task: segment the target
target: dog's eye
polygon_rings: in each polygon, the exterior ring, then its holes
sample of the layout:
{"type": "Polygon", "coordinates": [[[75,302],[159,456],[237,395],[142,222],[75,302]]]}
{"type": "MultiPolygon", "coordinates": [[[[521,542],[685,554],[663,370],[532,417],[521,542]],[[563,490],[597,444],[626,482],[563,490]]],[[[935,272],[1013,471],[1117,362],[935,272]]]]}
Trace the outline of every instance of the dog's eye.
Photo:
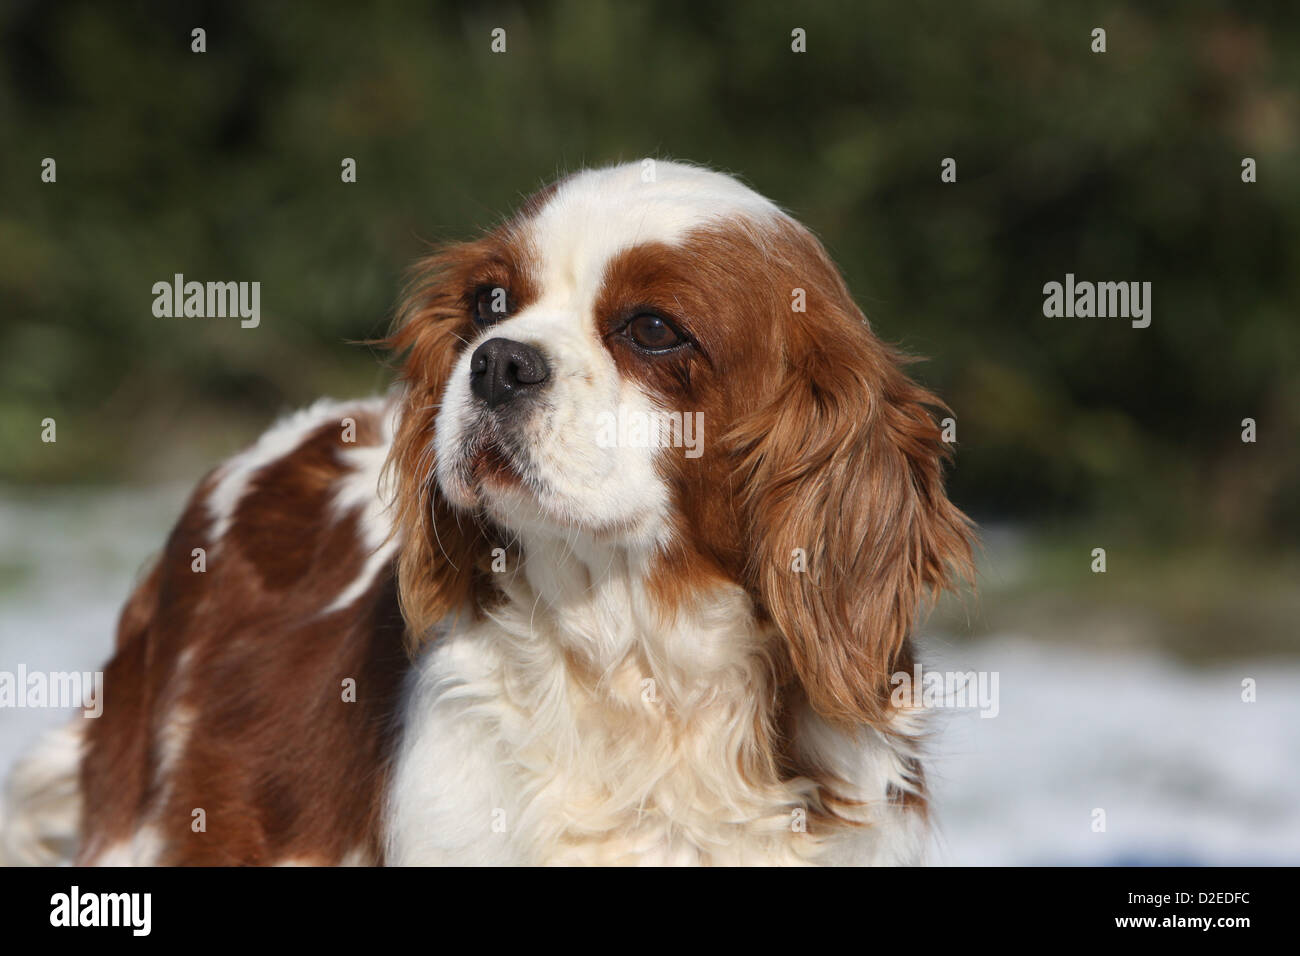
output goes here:
{"type": "Polygon", "coordinates": [[[642,313],[632,318],[626,327],[626,333],[636,345],[648,351],[659,352],[670,350],[686,341],[674,327],[661,317],[650,313],[642,313]]]}
{"type": "Polygon", "coordinates": [[[509,313],[509,302],[507,290],[502,287],[482,287],[475,292],[473,310],[473,317],[475,322],[482,327],[490,326],[507,317],[509,313]]]}

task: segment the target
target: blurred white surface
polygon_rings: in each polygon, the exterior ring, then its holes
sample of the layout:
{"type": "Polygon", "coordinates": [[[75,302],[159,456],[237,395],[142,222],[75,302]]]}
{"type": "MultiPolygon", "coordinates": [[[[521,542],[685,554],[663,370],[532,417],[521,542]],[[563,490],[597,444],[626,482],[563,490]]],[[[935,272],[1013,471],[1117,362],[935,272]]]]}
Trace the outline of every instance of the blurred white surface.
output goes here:
{"type": "Polygon", "coordinates": [[[1300,667],[1294,662],[1253,661],[1193,671],[1152,655],[1100,656],[1085,651],[1009,638],[932,648],[928,658],[937,669],[998,671],[1001,712],[987,720],[974,711],[949,711],[940,717],[928,770],[945,844],[938,861],[959,864],[1076,864],[1183,865],[1300,863],[1300,667]],[[1256,680],[1257,702],[1242,701],[1242,680],[1256,680]],[[1092,832],[1093,810],[1105,810],[1106,832],[1092,832]]]}

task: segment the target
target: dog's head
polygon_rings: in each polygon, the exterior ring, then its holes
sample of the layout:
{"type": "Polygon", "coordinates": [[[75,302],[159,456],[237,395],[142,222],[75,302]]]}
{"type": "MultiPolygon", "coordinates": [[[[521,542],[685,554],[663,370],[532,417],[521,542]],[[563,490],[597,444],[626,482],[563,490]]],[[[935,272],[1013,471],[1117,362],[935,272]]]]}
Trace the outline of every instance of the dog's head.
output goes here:
{"type": "Polygon", "coordinates": [[[679,163],[647,161],[575,174],[531,198],[514,218],[483,238],[446,249],[425,263],[393,343],[405,356],[406,401],[393,453],[403,545],[400,578],[408,619],[418,634],[451,612],[483,601],[491,589],[484,558],[495,542],[584,537],[646,556],[647,586],[668,614],[720,582],[742,585],[754,601],[754,613],[782,635],[783,654],[814,707],[831,720],[877,721],[887,713],[888,682],[925,592],[950,584],[950,571],[969,567],[969,523],[943,493],[941,467],[946,448],[927,408],[938,401],[903,374],[901,357],[875,337],[817,239],[775,205],[726,175],[679,163]]]}

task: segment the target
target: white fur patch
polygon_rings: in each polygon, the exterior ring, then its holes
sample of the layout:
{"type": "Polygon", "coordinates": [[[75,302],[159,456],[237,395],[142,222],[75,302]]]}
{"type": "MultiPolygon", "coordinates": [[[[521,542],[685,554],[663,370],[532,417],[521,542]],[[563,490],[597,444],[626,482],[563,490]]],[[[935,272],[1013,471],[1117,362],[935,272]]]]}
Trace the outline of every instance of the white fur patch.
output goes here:
{"type": "Polygon", "coordinates": [[[657,242],[676,244],[693,230],[713,222],[743,218],[768,222],[784,215],[774,203],[725,174],[682,162],[654,160],[650,166],[641,161],[581,172],[564,179],[536,217],[534,237],[556,245],[541,246],[549,267],[543,274],[552,283],[560,279],[588,289],[597,287],[608,259],[623,250],[639,244],[657,242]]]}
{"type": "Polygon", "coordinates": [[[398,404],[394,402],[382,410],[380,443],[343,450],[339,455],[352,471],[338,484],[333,504],[335,513],[341,516],[355,510],[359,512],[360,543],[367,556],[363,569],[356,579],[333,600],[323,613],[328,614],[349,606],[368,591],[374,580],[393,558],[401,541],[393,534],[391,510],[392,492],[388,485],[385,465],[395,432],[398,404]]]}
{"type": "Polygon", "coordinates": [[[341,434],[344,419],[366,411],[376,411],[383,407],[383,399],[345,402],[322,398],[308,407],[281,418],[252,445],[229,459],[221,466],[214,485],[206,499],[206,506],[212,520],[210,538],[216,548],[228,532],[239,504],[247,490],[250,480],[258,471],[292,454],[311,433],[328,423],[337,423],[341,434]]]}
{"type": "Polygon", "coordinates": [[[0,812],[0,865],[23,865],[48,866],[71,862],[75,852],[80,823],[81,803],[78,775],[85,734],[85,718],[80,718],[45,733],[26,755],[15,764],[7,780],[0,812]]]}
{"type": "Polygon", "coordinates": [[[156,866],[161,858],[164,845],[160,832],[154,826],[145,826],[136,830],[130,839],[111,844],[92,859],[88,861],[86,865],[101,867],[121,867],[156,866]]]}

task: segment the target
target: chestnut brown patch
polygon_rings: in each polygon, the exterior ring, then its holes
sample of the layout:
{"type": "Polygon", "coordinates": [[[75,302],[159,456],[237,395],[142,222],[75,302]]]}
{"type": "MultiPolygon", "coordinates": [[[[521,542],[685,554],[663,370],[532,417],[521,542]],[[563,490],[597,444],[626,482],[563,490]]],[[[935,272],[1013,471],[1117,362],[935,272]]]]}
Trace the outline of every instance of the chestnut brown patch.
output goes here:
{"type": "Polygon", "coordinates": [[[427,639],[438,622],[460,612],[478,613],[494,594],[490,574],[483,569],[493,543],[491,530],[453,510],[436,485],[434,440],[436,419],[450,373],[464,348],[478,332],[470,317],[474,290],[494,281],[508,290],[511,307],[521,311],[537,299],[536,255],[518,218],[476,241],[448,246],[419,263],[399,314],[396,330],[385,343],[401,360],[401,378],[406,390],[400,421],[388,462],[396,484],[395,522],[402,539],[398,568],[399,593],[412,647],[427,639]]]}
{"type": "MultiPolygon", "coordinates": [[[[148,826],[158,835],[162,864],[262,864],[297,858],[331,863],[358,849],[375,862],[383,859],[380,820],[403,676],[409,668],[392,569],[381,572],[357,601],[328,615],[323,612],[366,563],[355,512],[336,513],[332,493],[349,468],[338,456],[340,428],[332,423],[308,435],[296,450],[252,474],[224,541],[210,540],[210,475],[193,495],[153,569],[128,601],[120,619],[116,653],[105,670],[104,713],[89,724],[81,777],[84,806],[81,859],[87,862],[148,826]],[[193,572],[191,550],[198,546],[208,550],[207,571],[193,572]],[[355,680],[356,702],[343,700],[343,680],[355,680]],[[206,832],[192,829],[196,807],[206,812],[206,832]]],[[[370,410],[356,410],[357,446],[378,442],[379,422],[370,410]]]]}
{"type": "MultiPolygon", "coordinates": [[[[760,619],[772,622],[782,639],[772,656],[773,678],[784,696],[805,697],[822,717],[851,727],[866,724],[893,733],[889,677],[910,654],[910,630],[928,596],[970,574],[971,526],[943,492],[942,468],[948,452],[930,410],[944,408],[936,397],[906,377],[907,357],[876,338],[820,244],[803,228],[788,220],[765,232],[751,224],[734,223],[698,231],[679,246],[645,246],[627,251],[610,264],[601,301],[611,311],[639,298],[677,310],[709,359],[693,359],[689,378],[610,346],[621,372],[642,382],[668,409],[704,412],[705,442],[700,458],[686,458],[681,449],[663,449],[657,459],[673,490],[677,538],[652,571],[652,584],[667,614],[688,604],[709,581],[726,580],[746,587],[760,619]],[[794,289],[804,289],[806,312],[793,311],[794,289]],[[806,557],[806,571],[795,570],[796,548],[806,557]]],[[[817,777],[817,771],[778,753],[787,773],[817,777]]],[[[835,806],[835,784],[827,780],[825,802],[835,806]]],[[[924,798],[909,793],[903,801],[918,806],[924,798]]]]}

